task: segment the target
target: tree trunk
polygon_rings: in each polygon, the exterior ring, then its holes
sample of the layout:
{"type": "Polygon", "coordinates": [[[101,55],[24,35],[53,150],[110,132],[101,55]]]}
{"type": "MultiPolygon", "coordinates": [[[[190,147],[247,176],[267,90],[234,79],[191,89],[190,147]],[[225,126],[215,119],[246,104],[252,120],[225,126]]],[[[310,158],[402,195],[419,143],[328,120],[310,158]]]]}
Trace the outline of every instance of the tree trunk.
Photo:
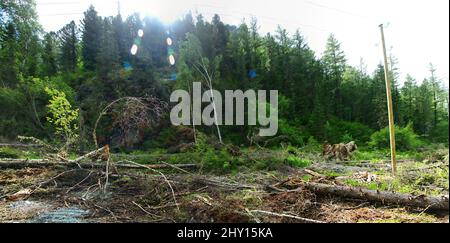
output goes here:
{"type": "Polygon", "coordinates": [[[304,185],[308,189],[318,194],[325,195],[332,195],[339,196],[344,198],[348,198],[361,199],[373,202],[378,202],[384,204],[392,204],[415,207],[426,208],[432,210],[442,210],[449,211],[449,200],[448,196],[439,197],[423,196],[416,196],[408,194],[399,194],[391,192],[386,192],[369,190],[360,188],[340,186],[323,184],[313,183],[308,183],[304,185]]]}

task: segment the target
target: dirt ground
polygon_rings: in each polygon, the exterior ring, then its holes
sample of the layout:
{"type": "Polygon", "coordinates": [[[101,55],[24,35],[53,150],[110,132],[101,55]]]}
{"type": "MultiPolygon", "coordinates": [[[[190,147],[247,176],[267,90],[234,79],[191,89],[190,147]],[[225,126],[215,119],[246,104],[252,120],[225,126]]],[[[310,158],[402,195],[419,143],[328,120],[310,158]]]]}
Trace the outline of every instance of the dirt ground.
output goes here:
{"type": "Polygon", "coordinates": [[[113,170],[107,179],[102,170],[72,169],[60,167],[48,167],[46,168],[28,168],[13,170],[0,170],[0,222],[155,222],[212,222],[235,223],[255,222],[292,223],[305,222],[304,219],[329,223],[382,222],[422,223],[427,222],[448,223],[448,212],[437,214],[428,212],[424,209],[406,208],[395,206],[376,205],[361,201],[330,197],[319,197],[301,186],[301,179],[306,173],[301,169],[288,169],[282,172],[260,172],[242,171],[236,174],[223,176],[176,171],[162,171],[164,174],[143,170],[113,170]],[[297,190],[290,192],[272,191],[269,186],[278,184],[282,189],[297,190]],[[106,178],[108,183],[105,189],[106,178]]]}

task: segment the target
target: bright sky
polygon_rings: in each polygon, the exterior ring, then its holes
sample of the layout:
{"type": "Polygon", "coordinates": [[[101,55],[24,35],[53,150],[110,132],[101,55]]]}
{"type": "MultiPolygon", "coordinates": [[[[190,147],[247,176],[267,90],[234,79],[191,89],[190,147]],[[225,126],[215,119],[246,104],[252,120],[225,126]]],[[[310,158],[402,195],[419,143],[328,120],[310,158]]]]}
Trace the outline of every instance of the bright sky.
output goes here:
{"type": "MultiPolygon", "coordinates": [[[[436,75],[443,79],[448,87],[449,77],[449,0],[443,0],[120,0],[121,13],[126,16],[134,12],[139,12],[143,15],[150,15],[158,17],[164,22],[169,23],[179,18],[191,10],[193,14],[202,13],[209,21],[214,13],[218,13],[225,23],[238,25],[244,20],[248,23],[253,15],[258,19],[261,34],[274,31],[278,24],[292,33],[298,28],[306,38],[310,46],[316,53],[320,57],[324,49],[327,37],[330,33],[334,33],[341,42],[350,65],[359,66],[362,57],[371,73],[382,60],[382,55],[378,25],[382,23],[386,25],[385,32],[387,45],[398,59],[402,79],[408,73],[412,74],[419,82],[429,75],[428,66],[431,61],[437,69],[436,75]]],[[[57,30],[72,19],[78,21],[82,19],[84,10],[92,3],[101,16],[108,16],[117,14],[119,5],[117,0],[37,0],[37,8],[41,23],[46,31],[57,30]]]]}

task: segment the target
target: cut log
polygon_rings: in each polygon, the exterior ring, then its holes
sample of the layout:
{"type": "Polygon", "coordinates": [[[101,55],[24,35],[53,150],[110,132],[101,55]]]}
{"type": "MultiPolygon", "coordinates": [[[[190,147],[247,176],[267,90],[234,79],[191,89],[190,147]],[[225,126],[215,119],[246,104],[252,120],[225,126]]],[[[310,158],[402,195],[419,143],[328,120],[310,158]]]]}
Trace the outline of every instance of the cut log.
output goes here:
{"type": "Polygon", "coordinates": [[[14,143],[12,144],[0,143],[0,147],[4,147],[19,148],[36,148],[43,147],[42,145],[36,144],[28,144],[14,143]]]}
{"type": "Polygon", "coordinates": [[[360,199],[385,204],[390,204],[422,208],[426,208],[432,210],[449,211],[449,200],[448,196],[437,197],[425,196],[416,196],[409,194],[399,194],[391,192],[377,191],[360,188],[333,185],[314,183],[306,183],[304,187],[315,193],[321,195],[331,195],[347,198],[360,199]]]}
{"type": "MultiPolygon", "coordinates": [[[[34,160],[12,159],[5,159],[0,161],[0,168],[16,169],[25,168],[37,168],[51,166],[80,167],[85,169],[96,168],[104,168],[105,166],[104,164],[96,163],[79,163],[75,161],[63,162],[57,162],[46,160],[34,160]]],[[[175,167],[185,169],[194,169],[199,166],[195,164],[177,164],[173,165],[163,164],[154,164],[138,166],[134,165],[117,163],[113,165],[118,168],[129,169],[143,169],[147,168],[154,169],[169,169],[175,167]]]]}

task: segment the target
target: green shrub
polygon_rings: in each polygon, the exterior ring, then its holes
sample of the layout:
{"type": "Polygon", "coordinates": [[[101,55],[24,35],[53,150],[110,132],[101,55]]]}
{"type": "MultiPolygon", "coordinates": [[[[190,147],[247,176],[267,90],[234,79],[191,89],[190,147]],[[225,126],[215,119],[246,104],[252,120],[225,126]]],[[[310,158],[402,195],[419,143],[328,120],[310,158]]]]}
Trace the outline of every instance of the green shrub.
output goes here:
{"type": "Polygon", "coordinates": [[[228,152],[224,150],[216,151],[212,149],[209,149],[203,154],[202,159],[202,164],[204,169],[212,171],[225,172],[227,172],[231,170],[236,164],[234,163],[234,159],[228,152]]]}
{"type": "Polygon", "coordinates": [[[338,143],[354,141],[358,144],[364,144],[370,140],[370,136],[374,131],[366,125],[360,123],[354,122],[349,122],[335,119],[331,119],[325,126],[326,134],[326,139],[331,143],[338,143]]]}
{"type": "Polygon", "coordinates": [[[279,123],[279,129],[278,135],[282,136],[286,136],[291,144],[294,145],[299,146],[303,146],[307,143],[305,142],[310,136],[310,135],[306,130],[299,127],[294,126],[290,124],[285,120],[280,118],[279,123]]]}
{"type": "MultiPolygon", "coordinates": [[[[409,124],[405,127],[400,127],[396,126],[395,130],[396,142],[396,148],[400,151],[404,151],[417,149],[419,147],[424,145],[423,141],[420,140],[417,134],[415,134],[412,128],[412,124],[409,124]]],[[[378,149],[382,149],[389,148],[390,144],[389,128],[385,128],[381,130],[372,134],[371,139],[369,143],[369,147],[378,149]]]]}
{"type": "Polygon", "coordinates": [[[253,161],[252,160],[253,166],[253,168],[256,170],[264,170],[271,171],[280,169],[285,163],[284,157],[282,156],[278,157],[276,157],[268,159],[267,158],[257,159],[253,161]]]}
{"type": "Polygon", "coordinates": [[[287,165],[294,167],[298,167],[303,168],[307,167],[311,165],[311,161],[307,159],[303,159],[295,156],[288,156],[285,161],[287,165]]]}
{"type": "Polygon", "coordinates": [[[449,122],[447,121],[440,121],[436,126],[431,132],[431,139],[433,142],[449,144],[449,122]]]}

